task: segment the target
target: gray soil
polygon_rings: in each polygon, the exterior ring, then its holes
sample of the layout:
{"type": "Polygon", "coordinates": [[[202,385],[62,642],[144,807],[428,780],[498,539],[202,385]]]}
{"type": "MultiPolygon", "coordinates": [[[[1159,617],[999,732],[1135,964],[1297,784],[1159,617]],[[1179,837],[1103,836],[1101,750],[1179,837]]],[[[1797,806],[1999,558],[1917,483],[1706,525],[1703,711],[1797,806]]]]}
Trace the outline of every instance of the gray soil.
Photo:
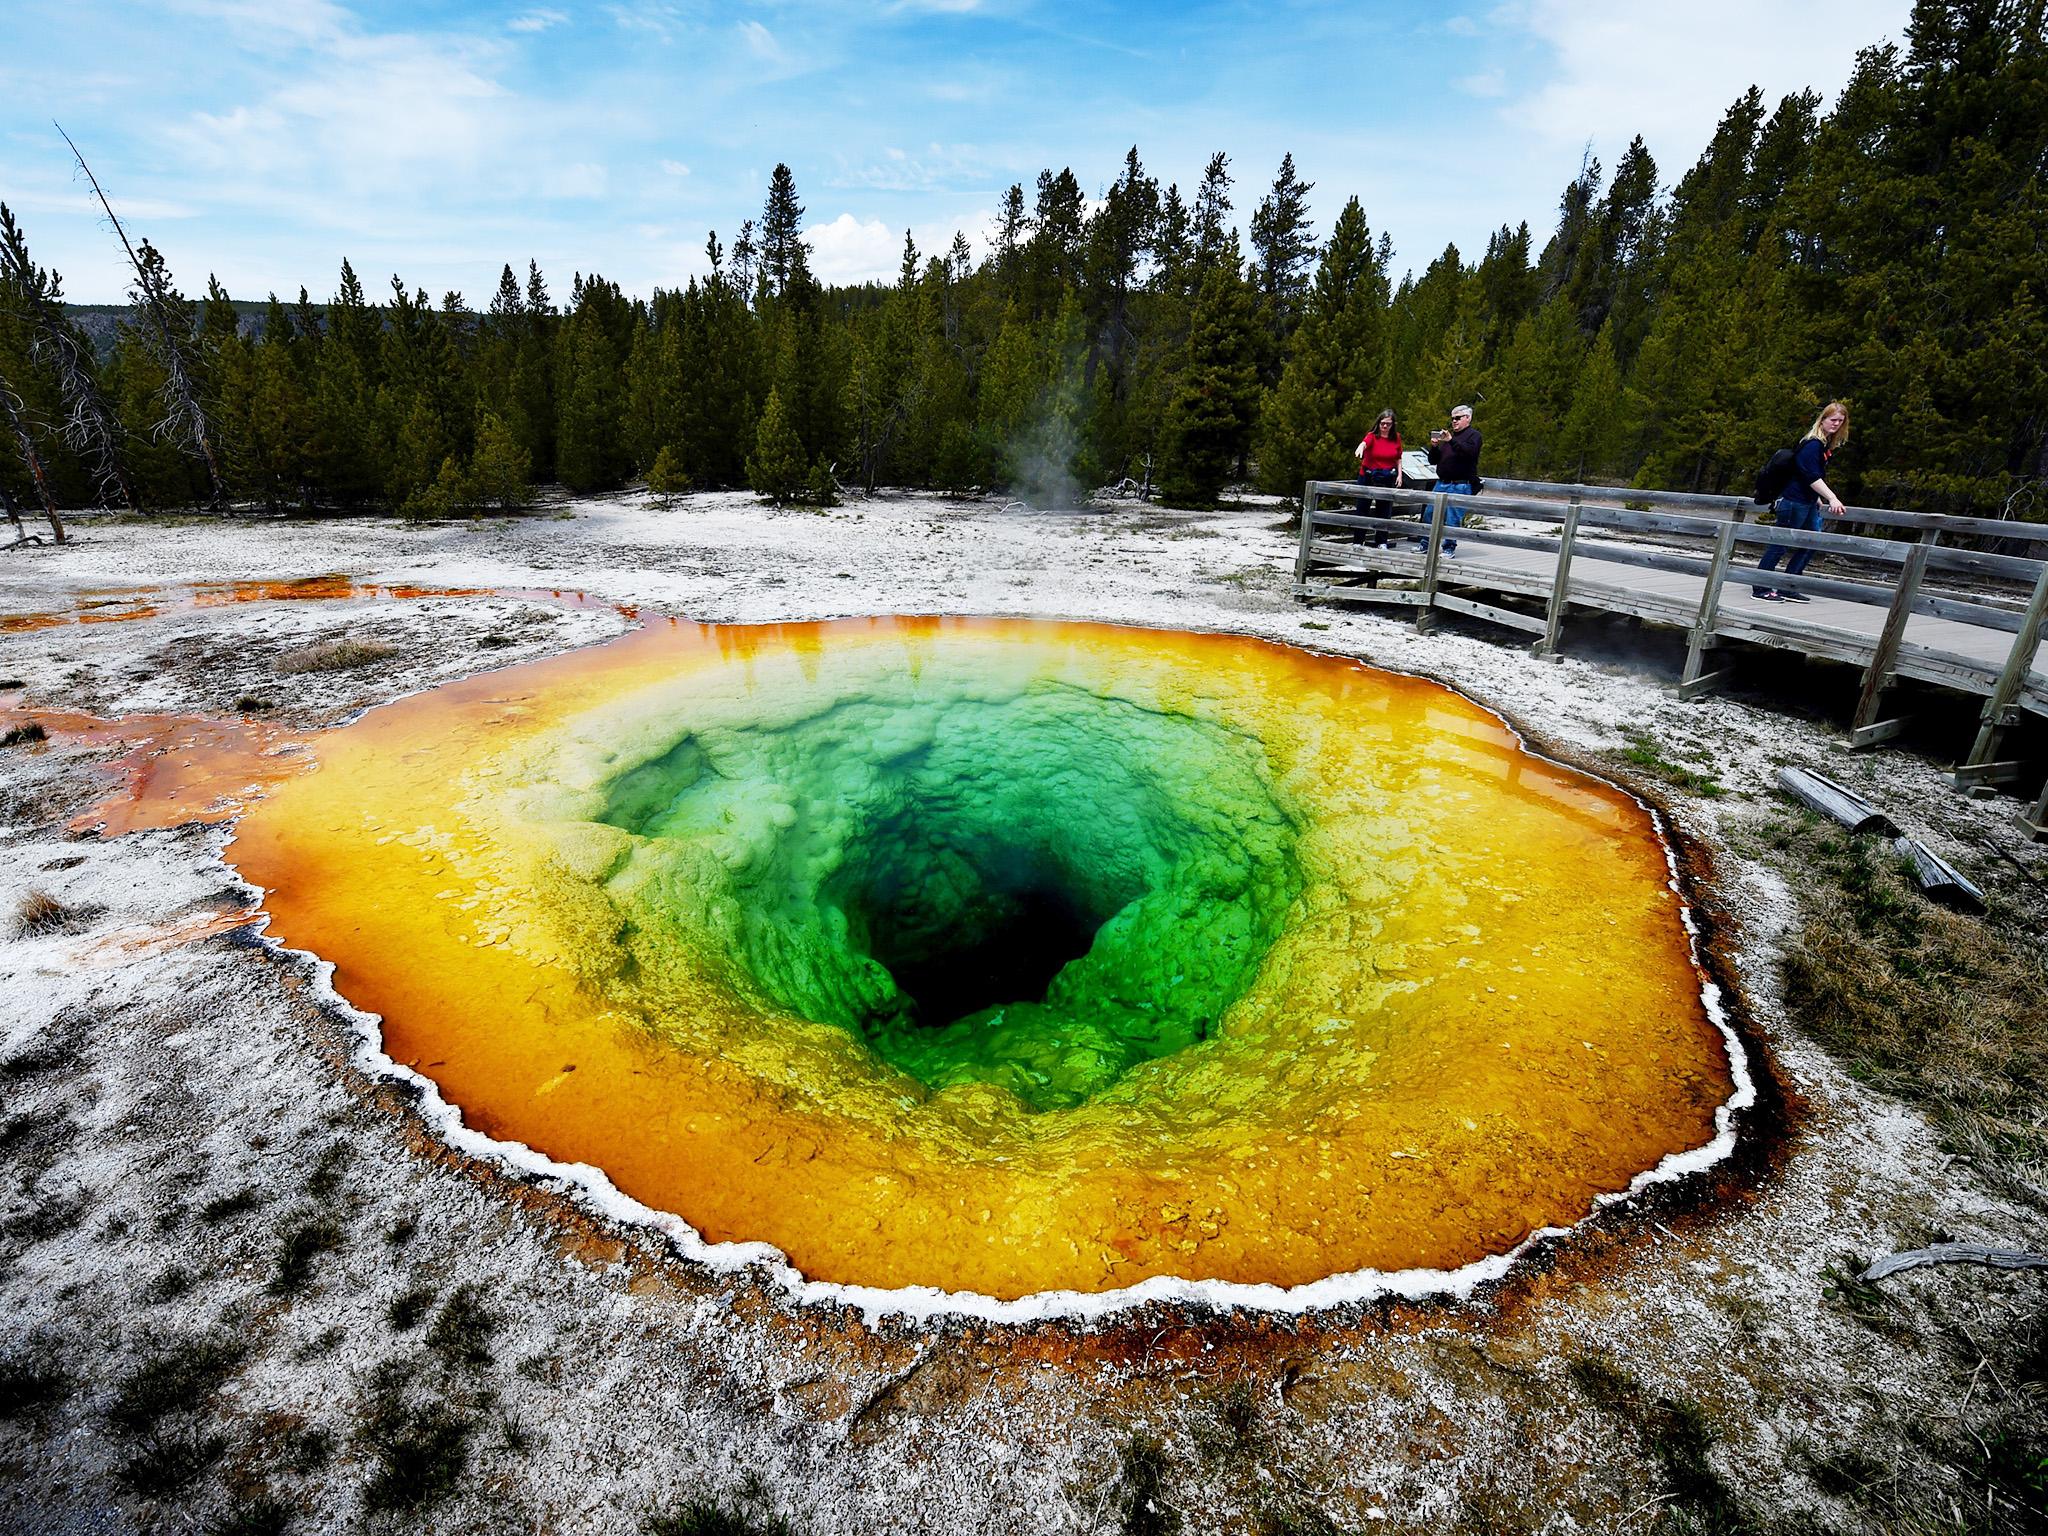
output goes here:
{"type": "MultiPolygon", "coordinates": [[[[48,741],[0,748],[0,927],[38,890],[63,909],[42,932],[0,935],[0,1523],[20,1532],[235,1529],[603,1532],[786,1529],[791,1532],[2024,1529],[2025,1479],[1973,1416],[2024,1393],[2043,1276],[1950,1266],[1859,1284],[1869,1258],[1941,1238],[2048,1249],[2048,1217],[2024,1189],[1952,1155],[1922,1114],[1862,1084],[1784,1015],[1778,961],[1797,914],[1798,858],[1762,851],[1777,766],[1800,761],[1843,775],[2005,902],[2039,912],[2044,860],[2004,803],[1962,799],[1913,751],[1847,758],[1808,704],[1760,693],[1677,703],[1669,641],[1591,624],[1560,665],[1539,664],[1496,632],[1300,606],[1287,592],[1292,541],[1270,503],[1211,514],[1000,512],[988,505],[896,496],[813,514],[709,495],[664,506],[629,497],[501,523],[81,524],[75,544],[0,558],[0,614],[69,613],[115,589],[330,574],[441,586],[568,589],[709,622],[898,612],[1052,615],[1259,634],[1442,678],[1500,709],[1546,748],[1625,778],[1643,761],[1681,769],[1646,782],[1694,851],[1722,959],[1792,1104],[1782,1136],[1762,1118],[1729,1176],[1585,1229],[1469,1302],[1345,1307],[1299,1319],[1155,1306],[1093,1326],[882,1322],[789,1304],[770,1283],[691,1269],[659,1241],[439,1146],[399,1092],[352,1065],[353,1027],[308,963],[223,924],[251,900],[218,858],[228,829],[202,826],[104,839],[64,830],[105,788],[93,752],[48,741]],[[1870,1489],[1905,1478],[1915,1495],[1880,1506],[1870,1489]]],[[[628,622],[608,609],[497,597],[173,606],[152,619],[0,633],[0,671],[33,707],[113,715],[250,709],[313,726],[454,677],[593,642],[628,622]],[[344,637],[376,651],[353,665],[304,668],[307,648],[344,637]]]]}

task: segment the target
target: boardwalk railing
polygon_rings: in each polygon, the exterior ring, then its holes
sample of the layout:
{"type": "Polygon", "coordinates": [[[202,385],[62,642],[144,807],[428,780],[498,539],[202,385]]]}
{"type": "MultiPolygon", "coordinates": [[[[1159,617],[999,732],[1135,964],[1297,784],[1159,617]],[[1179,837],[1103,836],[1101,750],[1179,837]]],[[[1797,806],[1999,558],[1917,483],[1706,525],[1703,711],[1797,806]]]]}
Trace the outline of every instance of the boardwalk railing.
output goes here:
{"type": "MultiPolygon", "coordinates": [[[[1998,754],[2024,710],[2048,718],[2048,670],[2040,650],[2048,605],[2048,526],[1855,507],[1817,533],[1749,522],[1760,507],[1734,497],[1494,480],[1477,497],[1312,480],[1306,487],[1295,573],[1296,594],[1312,599],[1409,606],[1425,628],[1437,610],[1460,613],[1529,633],[1536,655],[1557,658],[1570,605],[1616,612],[1685,629],[1689,644],[1678,692],[1693,698],[1724,678],[1714,653],[1735,642],[1777,647],[1848,663],[1863,672],[1849,743],[1860,748],[1895,736],[1906,723],[1884,711],[1889,688],[1905,677],[1984,698],[1977,737],[1953,776],[1960,789],[2014,780],[2023,766],[1998,754]],[[1827,572],[1758,572],[1757,557],[1770,545],[1827,559],[1827,572]],[[1760,601],[1749,589],[1761,587],[1820,600],[1804,604],[1760,601]],[[1485,520],[1483,526],[1445,527],[1447,503],[1485,520]],[[2026,555],[1990,552],[1949,541],[2017,543],[2026,555]],[[1874,537],[1851,529],[1892,529],[1907,537],[1874,537]]],[[[2037,835],[2048,836],[2048,787],[2026,818],[2037,835]]]]}

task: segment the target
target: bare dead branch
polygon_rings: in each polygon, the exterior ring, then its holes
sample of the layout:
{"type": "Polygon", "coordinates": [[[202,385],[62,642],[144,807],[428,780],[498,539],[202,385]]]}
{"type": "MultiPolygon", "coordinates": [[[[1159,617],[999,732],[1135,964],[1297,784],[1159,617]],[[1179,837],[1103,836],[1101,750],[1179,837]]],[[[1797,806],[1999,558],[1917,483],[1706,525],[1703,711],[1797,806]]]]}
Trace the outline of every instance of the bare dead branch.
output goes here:
{"type": "Polygon", "coordinates": [[[0,202],[0,279],[8,279],[31,327],[31,356],[55,373],[65,414],[58,430],[63,441],[91,466],[99,499],[106,505],[124,504],[132,511],[144,510],[120,450],[121,430],[88,364],[77,332],[64,321],[61,306],[61,278],[56,272],[36,266],[29,256],[24,236],[6,205],[0,202]]]}
{"type": "Polygon", "coordinates": [[[160,436],[172,437],[204,460],[209,473],[212,498],[217,507],[226,503],[228,492],[205,411],[197,388],[189,351],[189,337],[181,337],[173,321],[176,305],[162,256],[145,240],[138,254],[86,160],[60,124],[53,124],[68,145],[128,256],[135,275],[134,295],[154,327],[166,380],[162,395],[167,414],[155,429],[160,436]]]}

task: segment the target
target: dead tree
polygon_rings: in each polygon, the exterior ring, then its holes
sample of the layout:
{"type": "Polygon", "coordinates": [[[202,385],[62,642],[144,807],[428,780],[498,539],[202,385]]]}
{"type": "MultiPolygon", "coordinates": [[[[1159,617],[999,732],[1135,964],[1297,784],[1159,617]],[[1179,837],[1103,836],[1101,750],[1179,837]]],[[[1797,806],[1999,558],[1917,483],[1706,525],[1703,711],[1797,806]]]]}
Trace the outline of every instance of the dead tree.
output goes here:
{"type": "Polygon", "coordinates": [[[13,498],[4,485],[0,485],[0,510],[4,510],[14,530],[16,536],[13,542],[8,548],[16,548],[31,542],[33,536],[36,542],[40,542],[39,537],[29,535],[20,517],[13,498]]]}
{"type": "MultiPolygon", "coordinates": [[[[0,415],[5,417],[24,465],[39,497],[56,543],[66,542],[66,532],[52,495],[43,463],[30,428],[26,404],[4,377],[0,375],[0,415]]],[[[9,514],[18,529],[21,525],[10,504],[9,514]]],[[[19,542],[28,542],[25,533],[19,542]]]]}
{"type": "Polygon", "coordinates": [[[78,332],[63,320],[60,274],[35,266],[29,257],[24,236],[7,206],[0,202],[0,283],[5,283],[21,305],[30,324],[32,356],[56,376],[63,412],[61,439],[91,467],[100,501],[106,505],[124,504],[132,511],[145,511],[121,453],[121,430],[90,368],[78,332]]]}
{"type": "Polygon", "coordinates": [[[166,379],[160,396],[166,413],[154,429],[157,437],[176,441],[203,459],[209,472],[212,501],[218,507],[227,504],[228,491],[198,388],[190,352],[189,324],[180,324],[183,302],[173,287],[162,255],[145,239],[138,253],[78,148],[57,124],[129,258],[136,279],[131,294],[154,330],[166,379]]]}

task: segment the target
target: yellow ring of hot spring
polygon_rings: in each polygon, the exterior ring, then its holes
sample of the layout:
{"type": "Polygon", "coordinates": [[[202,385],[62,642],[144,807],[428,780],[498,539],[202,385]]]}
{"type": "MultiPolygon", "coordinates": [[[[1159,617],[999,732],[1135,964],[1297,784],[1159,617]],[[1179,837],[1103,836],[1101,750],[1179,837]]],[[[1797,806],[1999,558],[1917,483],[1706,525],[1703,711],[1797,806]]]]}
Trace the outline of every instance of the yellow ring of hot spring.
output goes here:
{"type": "Polygon", "coordinates": [[[1453,1269],[1512,1249],[1535,1229],[1569,1225],[1668,1154],[1708,1143],[1732,1084],[1725,1044],[1707,1012],[1662,843],[1647,812],[1623,792],[1528,754],[1494,715],[1437,685],[1239,637],[1006,621],[884,619],[744,628],[657,623],[608,646],[451,685],[379,710],[319,742],[320,771],[289,782],[244,818],[229,856],[268,896],[272,935],[333,962],[339,994],[382,1019],[386,1051],[435,1081],[475,1130],[603,1171],[632,1199],[680,1215],[709,1240],[770,1242],[810,1279],[874,1287],[925,1285],[1007,1299],[1047,1290],[1110,1291],[1159,1275],[1291,1286],[1357,1270],[1453,1269]],[[708,698],[750,697],[772,713],[938,685],[964,667],[994,690],[1050,680],[1247,731],[1263,745],[1275,791],[1301,810],[1303,891],[1252,985],[1203,1045],[1140,1066],[1083,1106],[1035,1115],[986,1084],[927,1093],[840,1029],[743,1005],[706,973],[686,1007],[657,1018],[623,1013],[605,983],[618,966],[617,919],[579,852],[578,831],[533,813],[617,758],[634,721],[682,722],[708,698]]]}

